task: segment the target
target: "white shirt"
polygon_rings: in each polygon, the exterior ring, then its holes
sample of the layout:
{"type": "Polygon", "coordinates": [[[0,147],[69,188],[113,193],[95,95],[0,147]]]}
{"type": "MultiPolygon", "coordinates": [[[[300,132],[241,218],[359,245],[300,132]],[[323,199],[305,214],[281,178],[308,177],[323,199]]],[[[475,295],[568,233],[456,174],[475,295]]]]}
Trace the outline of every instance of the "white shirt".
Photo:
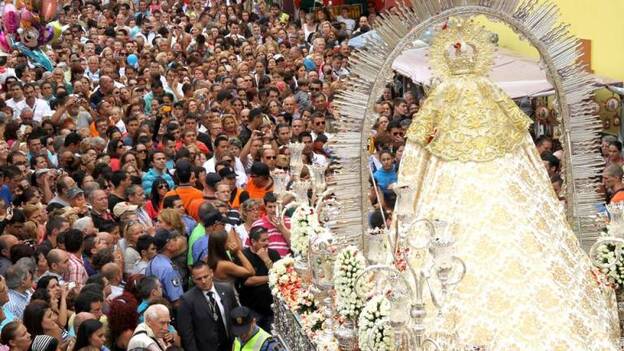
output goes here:
{"type": "MultiPolygon", "coordinates": [[[[327,137],[328,141],[328,142],[332,139],[333,135],[329,133],[325,132],[323,134],[327,137]]],[[[314,132],[310,132],[311,136],[312,136],[312,140],[315,141],[318,136],[318,134],[314,132]]]]}
{"type": "MultiPolygon", "coordinates": [[[[237,187],[242,187],[246,184],[247,180],[245,169],[242,163],[238,157],[236,157],[235,160],[234,170],[236,174],[236,183],[237,187]]],[[[206,161],[203,165],[207,173],[216,173],[216,158],[213,156],[212,158],[206,161]]]]}
{"type": "Polygon", "coordinates": [[[33,112],[33,120],[39,122],[41,122],[44,118],[45,117],[49,117],[53,115],[53,112],[50,107],[47,101],[46,101],[42,99],[36,98],[33,107],[30,107],[26,102],[26,106],[30,108],[33,112]]]}
{"type": "Polygon", "coordinates": [[[347,17],[338,16],[337,18],[338,22],[340,22],[345,23],[346,27],[346,30],[350,33],[352,32],[355,26],[355,20],[351,19],[347,17]]]}
{"type": "Polygon", "coordinates": [[[17,102],[12,98],[8,100],[7,99],[6,104],[7,106],[12,108],[13,110],[13,118],[15,119],[19,118],[19,117],[21,113],[24,108],[28,107],[24,97],[21,101],[17,102]]]}
{"type": "Polygon", "coordinates": [[[210,300],[208,294],[210,292],[212,292],[212,296],[216,302],[220,311],[220,312],[225,329],[227,330],[226,317],[225,312],[221,298],[219,294],[215,288],[213,283],[211,290],[207,291],[202,291],[202,292],[209,304],[210,300]]]}

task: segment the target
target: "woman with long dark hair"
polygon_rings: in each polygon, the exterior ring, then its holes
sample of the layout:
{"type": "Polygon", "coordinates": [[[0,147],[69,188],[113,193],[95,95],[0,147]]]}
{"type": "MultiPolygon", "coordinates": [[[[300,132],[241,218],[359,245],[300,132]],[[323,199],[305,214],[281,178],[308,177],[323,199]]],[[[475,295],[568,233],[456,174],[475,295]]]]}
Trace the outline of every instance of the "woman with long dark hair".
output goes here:
{"type": "Polygon", "coordinates": [[[122,139],[115,137],[110,140],[108,144],[106,152],[110,157],[110,165],[112,170],[115,171],[119,170],[121,166],[120,160],[122,155],[125,154],[125,145],[122,139]]]}
{"type": "Polygon", "coordinates": [[[63,341],[64,336],[68,335],[66,331],[59,327],[57,317],[50,307],[48,303],[42,300],[33,300],[25,308],[23,316],[23,321],[28,331],[32,335],[48,335],[53,337],[59,341],[63,341]]]}
{"type": "Polygon", "coordinates": [[[242,247],[240,240],[236,234],[229,235],[224,229],[211,234],[208,244],[208,265],[214,272],[214,281],[229,284],[235,290],[234,282],[240,278],[245,278],[254,275],[255,271],[253,267],[242,251],[242,247]],[[240,264],[233,262],[227,252],[228,250],[232,255],[240,264]]]}
{"type": "Polygon", "coordinates": [[[110,351],[104,344],[106,340],[105,331],[104,325],[99,321],[95,319],[89,319],[84,321],[83,321],[78,329],[77,338],[74,350],[80,350],[83,348],[105,351],[110,351]]]}
{"type": "Polygon", "coordinates": [[[37,282],[36,289],[31,297],[31,301],[36,300],[41,300],[49,304],[53,312],[57,314],[58,323],[63,326],[66,324],[68,316],[67,305],[67,299],[68,289],[60,285],[58,280],[56,277],[48,275],[40,278],[37,282]]]}
{"type": "Polygon", "coordinates": [[[163,177],[159,177],[152,183],[152,187],[149,201],[146,202],[145,207],[148,214],[152,220],[156,220],[162,208],[164,196],[170,189],[169,185],[163,177]]]}

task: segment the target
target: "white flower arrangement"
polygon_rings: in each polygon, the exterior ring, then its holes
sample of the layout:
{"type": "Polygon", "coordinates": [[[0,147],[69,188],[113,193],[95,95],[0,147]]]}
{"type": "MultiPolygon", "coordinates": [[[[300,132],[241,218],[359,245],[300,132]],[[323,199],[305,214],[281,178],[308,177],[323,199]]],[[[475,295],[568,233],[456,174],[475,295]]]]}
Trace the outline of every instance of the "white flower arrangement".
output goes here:
{"type": "Polygon", "coordinates": [[[600,268],[600,270],[605,276],[608,281],[616,290],[621,289],[624,283],[624,255],[616,255],[615,245],[611,244],[603,244],[598,249],[598,254],[600,259],[603,264],[608,264],[610,267],[600,268]]]}
{"type": "Polygon", "coordinates": [[[323,313],[319,310],[315,310],[315,311],[307,313],[300,315],[301,320],[304,331],[313,339],[315,334],[319,331],[323,329],[323,325],[326,319],[323,313]]]}
{"type": "Polygon", "coordinates": [[[393,332],[390,323],[389,317],[391,305],[388,299],[383,295],[376,295],[368,301],[359,316],[358,325],[358,340],[360,349],[364,351],[388,351],[393,350],[393,332]]]}
{"type": "Polygon", "coordinates": [[[338,351],[340,350],[338,342],[334,339],[323,338],[319,338],[316,343],[316,350],[319,351],[338,351]]]}
{"type": "Polygon", "coordinates": [[[303,204],[296,209],[291,218],[291,248],[295,256],[300,257],[307,257],[310,239],[323,230],[323,229],[318,220],[318,216],[312,207],[303,204]]]}
{"type": "Polygon", "coordinates": [[[340,251],[337,256],[334,266],[334,281],[336,293],[336,304],[338,313],[345,318],[356,321],[364,305],[364,300],[355,292],[356,280],[363,273],[366,266],[366,261],[360,250],[354,246],[349,246],[340,251]]]}
{"type": "Polygon", "coordinates": [[[299,294],[297,302],[297,312],[302,315],[308,313],[315,312],[318,308],[314,295],[308,290],[304,290],[299,294]]]}
{"type": "Polygon", "coordinates": [[[274,264],[269,273],[269,287],[271,288],[273,295],[284,300],[291,309],[296,306],[301,290],[301,280],[294,268],[295,261],[292,257],[288,256],[274,263],[274,264]]]}

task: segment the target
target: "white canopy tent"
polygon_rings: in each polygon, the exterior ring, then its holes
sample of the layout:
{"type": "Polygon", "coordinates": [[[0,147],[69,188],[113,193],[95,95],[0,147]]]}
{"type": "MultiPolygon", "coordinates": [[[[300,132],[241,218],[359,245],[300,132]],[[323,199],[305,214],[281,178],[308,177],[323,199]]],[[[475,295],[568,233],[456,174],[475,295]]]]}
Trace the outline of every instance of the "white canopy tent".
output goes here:
{"type": "MultiPolygon", "coordinates": [[[[530,97],[554,94],[553,86],[546,79],[545,72],[541,69],[539,63],[535,60],[515,55],[507,50],[499,49],[495,58],[493,68],[490,74],[490,78],[500,86],[511,98],[530,97]]],[[[415,82],[427,84],[431,81],[432,74],[429,68],[427,54],[428,48],[423,41],[421,47],[407,50],[396,59],[391,67],[399,73],[415,82]]],[[[602,85],[613,84],[618,81],[600,77],[595,77],[602,85]]]]}

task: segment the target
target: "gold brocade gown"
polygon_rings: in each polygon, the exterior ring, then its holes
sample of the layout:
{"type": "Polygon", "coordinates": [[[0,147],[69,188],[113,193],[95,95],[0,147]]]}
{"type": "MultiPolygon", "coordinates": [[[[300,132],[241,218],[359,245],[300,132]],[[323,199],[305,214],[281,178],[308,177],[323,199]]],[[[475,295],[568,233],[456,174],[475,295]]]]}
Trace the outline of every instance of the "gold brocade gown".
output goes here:
{"type": "Polygon", "coordinates": [[[485,346],[487,351],[560,351],[617,350],[619,331],[614,295],[610,289],[599,287],[592,273],[589,259],[580,247],[565,218],[562,207],[556,197],[542,162],[527,131],[529,120],[501,90],[485,77],[472,74],[461,74],[448,78],[433,89],[411,125],[399,172],[399,182],[416,185],[415,218],[441,219],[449,222],[455,239],[455,254],[466,262],[467,275],[451,293],[440,317],[429,314],[427,330],[456,334],[461,344],[485,346]]]}

